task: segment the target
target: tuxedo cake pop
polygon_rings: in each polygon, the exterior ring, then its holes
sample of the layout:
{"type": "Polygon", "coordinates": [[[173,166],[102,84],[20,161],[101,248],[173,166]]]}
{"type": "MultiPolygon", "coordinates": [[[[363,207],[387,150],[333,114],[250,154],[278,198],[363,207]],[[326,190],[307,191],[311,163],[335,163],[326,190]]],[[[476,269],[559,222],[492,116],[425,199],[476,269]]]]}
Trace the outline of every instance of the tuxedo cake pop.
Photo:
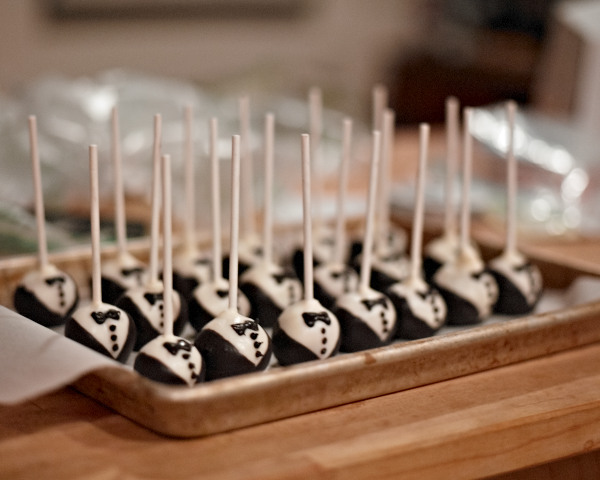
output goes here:
{"type": "Polygon", "coordinates": [[[16,311],[35,322],[48,327],[62,325],[75,309],[79,300],[78,289],[73,279],[67,274],[49,262],[48,257],[45,224],[45,219],[37,136],[37,124],[35,116],[29,116],[29,126],[30,144],[33,175],[38,251],[38,268],[27,273],[20,281],[14,293],[13,302],[16,311]]]}
{"type": "Polygon", "coordinates": [[[496,313],[512,315],[523,314],[531,312],[539,300],[543,287],[542,275],[538,267],[530,262],[517,248],[516,209],[517,187],[517,163],[514,151],[515,116],[517,107],[515,101],[509,101],[506,106],[508,125],[507,172],[506,244],[503,253],[489,262],[488,267],[497,282],[499,291],[498,298],[493,308],[496,313]]]}
{"type": "Polygon", "coordinates": [[[92,298],[89,304],[78,308],[67,321],[65,325],[65,336],[102,354],[121,362],[125,362],[129,356],[134,346],[136,334],[134,322],[125,311],[113,305],[102,301],[101,285],[100,252],[100,235],[98,177],[97,147],[92,144],[89,148],[90,158],[90,178],[92,257],[92,298]]]}
{"type": "Polygon", "coordinates": [[[425,277],[429,282],[437,270],[444,264],[453,260],[456,256],[459,244],[459,237],[457,229],[457,220],[454,183],[456,178],[459,154],[459,102],[454,96],[446,99],[446,151],[445,194],[444,227],[443,234],[431,240],[424,248],[423,268],[425,273],[425,277]]]}
{"type": "Polygon", "coordinates": [[[237,246],[239,235],[238,231],[239,225],[240,155],[239,151],[240,137],[236,135],[232,138],[231,215],[230,258],[230,288],[228,294],[228,308],[204,326],[196,337],[195,344],[206,362],[206,379],[211,380],[264,370],[269,364],[272,352],[271,340],[268,334],[255,320],[240,314],[237,308],[238,283],[237,246]]]}
{"type": "Polygon", "coordinates": [[[318,359],[328,358],[336,354],[339,350],[341,338],[339,322],[333,313],[322,306],[320,302],[314,297],[313,278],[312,239],[310,189],[310,146],[308,134],[302,134],[303,217],[304,243],[304,299],[289,306],[281,313],[273,330],[273,347],[275,356],[281,365],[288,365],[318,359]]]}
{"type": "Polygon", "coordinates": [[[345,232],[346,228],[345,215],[346,189],[351,151],[352,121],[345,118],[343,126],[343,144],[338,187],[336,223],[334,249],[329,260],[318,265],[314,269],[314,288],[315,296],[324,307],[331,309],[334,305],[337,297],[357,289],[358,285],[358,276],[355,270],[346,263],[346,239],[345,232]]]}
{"type": "Polygon", "coordinates": [[[424,204],[425,182],[429,136],[429,124],[420,124],[420,146],[416,188],[415,193],[415,206],[412,233],[411,250],[411,270],[407,279],[392,285],[386,292],[394,305],[398,319],[398,327],[397,336],[406,339],[417,339],[432,336],[445,324],[447,309],[444,300],[439,292],[425,281],[423,276],[421,252],[424,216],[424,204]]]}
{"type": "Polygon", "coordinates": [[[113,173],[115,213],[115,228],[117,243],[117,257],[102,262],[102,268],[101,285],[102,289],[103,301],[112,304],[128,289],[142,285],[146,271],[145,266],[142,262],[129,253],[127,246],[127,230],[125,214],[125,205],[119,132],[118,110],[116,106],[112,109],[111,122],[111,152],[113,168],[113,173]]]}
{"type": "MultiPolygon", "coordinates": [[[[160,334],[164,332],[165,301],[163,284],[159,279],[159,267],[158,263],[160,208],[160,160],[161,115],[156,115],[154,119],[155,131],[153,158],[152,190],[150,259],[147,277],[142,286],[130,288],[117,300],[116,305],[127,312],[133,320],[136,326],[137,335],[134,350],[138,350],[144,345],[160,334]]],[[[174,320],[173,330],[175,334],[180,334],[184,327],[187,320],[186,305],[177,291],[171,290],[171,297],[174,320]]]]}
{"type": "Polygon", "coordinates": [[[183,247],[173,258],[173,281],[174,287],[186,300],[190,299],[193,291],[198,285],[210,279],[212,275],[210,257],[206,253],[199,251],[196,240],[196,233],[195,220],[196,216],[195,207],[195,188],[194,183],[195,179],[194,156],[193,111],[191,106],[187,106],[184,111],[184,139],[185,189],[185,209],[183,247]]]}
{"type": "MultiPolygon", "coordinates": [[[[164,302],[164,324],[161,333],[144,345],[136,357],[134,364],[134,369],[144,376],[156,381],[167,384],[192,386],[204,380],[206,368],[203,359],[198,351],[191,342],[173,334],[174,319],[175,315],[173,302],[164,302]]],[[[162,159],[163,235],[163,276],[164,298],[175,298],[172,281],[172,242],[171,169],[170,156],[165,154],[162,159]]],[[[154,194],[154,199],[159,195],[154,194]]]]}
{"type": "MultiPolygon", "coordinates": [[[[222,271],[220,191],[219,185],[220,181],[219,161],[217,149],[218,139],[218,124],[216,118],[212,118],[210,124],[210,144],[212,215],[212,259],[213,263],[212,270],[213,275],[211,279],[202,283],[193,290],[192,295],[188,303],[189,322],[198,332],[209,322],[227,309],[229,305],[229,294],[230,282],[224,278],[222,271]]],[[[236,303],[238,312],[245,316],[250,314],[251,306],[249,300],[242,292],[238,292],[236,303]]]]}
{"type": "Polygon", "coordinates": [[[365,226],[365,237],[363,243],[362,263],[360,271],[360,282],[357,290],[338,297],[334,310],[335,314],[339,321],[341,330],[341,342],[340,351],[351,352],[382,346],[390,342],[394,336],[396,325],[396,313],[391,302],[387,296],[369,287],[371,270],[372,251],[376,194],[378,179],[380,133],[376,130],[373,134],[373,149],[367,205],[367,210],[365,226]]]}
{"type": "Polygon", "coordinates": [[[273,261],[272,215],[273,167],[274,139],[274,114],[267,114],[265,124],[265,164],[263,238],[264,246],[262,259],[243,273],[240,279],[240,287],[250,301],[251,305],[251,316],[264,327],[272,327],[280,314],[286,307],[300,299],[302,294],[302,285],[293,272],[285,269],[273,261]]]}
{"type": "Polygon", "coordinates": [[[447,306],[447,323],[458,325],[465,325],[481,323],[490,315],[498,297],[498,287],[494,278],[486,269],[483,261],[469,239],[470,231],[470,192],[472,165],[472,139],[469,129],[472,113],[471,108],[466,108],[464,112],[464,137],[462,198],[461,211],[460,240],[457,255],[454,260],[443,265],[436,273],[433,278],[433,283],[443,296],[447,306]]]}

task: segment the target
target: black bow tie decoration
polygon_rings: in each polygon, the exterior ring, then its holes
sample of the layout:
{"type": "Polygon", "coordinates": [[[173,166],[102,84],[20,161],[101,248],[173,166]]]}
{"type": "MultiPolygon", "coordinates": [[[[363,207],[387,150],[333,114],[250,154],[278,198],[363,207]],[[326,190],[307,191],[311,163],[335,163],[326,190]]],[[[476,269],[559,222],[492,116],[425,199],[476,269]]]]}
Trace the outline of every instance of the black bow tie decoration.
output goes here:
{"type": "Polygon", "coordinates": [[[224,298],[228,296],[229,292],[228,290],[224,290],[220,289],[221,290],[216,290],[216,293],[220,298],[224,298]]]}
{"type": "Polygon", "coordinates": [[[327,312],[307,312],[302,314],[302,317],[306,325],[310,328],[314,327],[317,321],[321,321],[327,325],[331,325],[331,320],[327,312]]]}
{"type": "Polygon", "coordinates": [[[97,324],[101,325],[105,323],[109,319],[120,320],[120,311],[113,309],[111,309],[105,312],[99,311],[92,312],[91,316],[97,324]]]}
{"type": "Polygon", "coordinates": [[[65,277],[61,276],[58,276],[54,277],[46,278],[45,281],[47,285],[51,286],[55,284],[64,284],[65,282],[65,277]]]}
{"type": "Polygon", "coordinates": [[[471,276],[474,279],[478,280],[486,273],[487,273],[485,269],[477,272],[472,273],[471,276]]]}
{"type": "Polygon", "coordinates": [[[279,284],[281,284],[284,280],[288,279],[292,279],[296,278],[293,272],[289,271],[283,271],[285,272],[271,274],[272,278],[279,284]]]}
{"type": "Polygon", "coordinates": [[[236,333],[240,336],[244,335],[246,330],[248,329],[254,331],[258,331],[258,325],[255,321],[251,320],[250,320],[239,323],[235,323],[231,325],[231,326],[236,333]]]}
{"type": "Polygon", "coordinates": [[[144,297],[149,304],[154,306],[157,301],[162,301],[163,299],[163,294],[162,292],[158,293],[151,293],[149,292],[144,294],[144,297]]]}
{"type": "Polygon", "coordinates": [[[398,253],[393,253],[387,256],[381,258],[381,261],[386,262],[393,262],[398,261],[404,256],[402,252],[398,253]]]}
{"type": "Polygon", "coordinates": [[[206,258],[202,257],[204,258],[199,258],[194,261],[195,265],[209,265],[210,263],[210,259],[206,258]]]}
{"type": "Polygon", "coordinates": [[[379,305],[383,307],[383,308],[387,310],[388,308],[388,304],[386,298],[382,296],[382,297],[377,298],[372,300],[367,299],[361,300],[361,304],[362,302],[368,310],[371,311],[375,306],[379,305]]]}
{"type": "Polygon", "coordinates": [[[191,352],[192,348],[191,343],[186,340],[181,338],[176,342],[167,342],[163,343],[163,346],[171,355],[176,356],[178,352],[182,350],[186,352],[191,352]]]}
{"type": "Polygon", "coordinates": [[[143,268],[141,267],[133,267],[131,268],[122,268],[121,270],[121,274],[126,277],[129,277],[133,275],[140,276],[143,272],[143,268]]]}
{"type": "Polygon", "coordinates": [[[253,250],[253,254],[258,257],[262,256],[263,254],[263,249],[260,245],[259,247],[255,247],[253,250]]]}
{"type": "Polygon", "coordinates": [[[518,272],[529,271],[527,270],[531,269],[532,265],[530,262],[526,262],[520,265],[512,267],[514,271],[518,272]]]}

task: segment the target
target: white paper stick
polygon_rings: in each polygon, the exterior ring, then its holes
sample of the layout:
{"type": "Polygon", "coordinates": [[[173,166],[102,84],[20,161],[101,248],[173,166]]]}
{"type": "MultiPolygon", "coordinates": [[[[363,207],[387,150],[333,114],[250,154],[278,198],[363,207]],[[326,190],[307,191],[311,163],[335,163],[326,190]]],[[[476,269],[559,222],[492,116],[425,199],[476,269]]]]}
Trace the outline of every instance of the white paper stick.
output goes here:
{"type": "Polygon", "coordinates": [[[98,173],[98,158],[96,145],[89,145],[90,191],[90,212],[91,234],[92,264],[92,305],[97,308],[102,304],[101,281],[100,237],[99,200],[98,173]]]}
{"type": "Polygon", "coordinates": [[[303,220],[304,242],[304,286],[305,300],[310,300],[314,299],[314,285],[313,262],[312,228],[311,201],[311,167],[310,136],[307,134],[302,134],[301,139],[302,171],[303,197],[303,220]]]}
{"type": "Polygon", "coordinates": [[[111,121],[111,152],[113,168],[114,193],[115,215],[115,226],[117,242],[117,246],[119,255],[124,255],[127,251],[127,239],[124,196],[124,191],[122,171],[122,160],[120,142],[118,109],[115,105],[112,110],[111,121]]]}
{"type": "Polygon", "coordinates": [[[506,244],[505,248],[507,253],[512,254],[516,253],[517,247],[516,212],[517,182],[517,164],[514,152],[514,138],[515,120],[517,105],[513,100],[506,103],[506,110],[508,125],[508,140],[506,162],[507,160],[507,194],[506,217],[506,244]]]}
{"type": "Polygon", "coordinates": [[[361,262],[360,280],[359,289],[363,292],[369,288],[371,273],[373,249],[373,239],[375,227],[375,210],[377,202],[377,194],[378,176],[380,167],[381,133],[375,130],[372,135],[372,151],[370,171],[370,178],[367,203],[367,208],[365,224],[365,232],[361,262]]]}
{"type": "Polygon", "coordinates": [[[229,310],[237,310],[238,288],[238,253],[239,231],[239,222],[240,182],[240,136],[235,134],[232,138],[232,162],[231,185],[231,209],[230,242],[229,286],[229,310]]]}
{"type": "Polygon", "coordinates": [[[310,154],[313,164],[313,169],[315,173],[314,192],[313,192],[315,208],[313,219],[316,230],[322,226],[323,218],[323,203],[322,159],[322,132],[323,128],[322,121],[322,116],[323,106],[321,89],[317,87],[312,87],[309,91],[309,129],[311,150],[310,154]]]}
{"type": "Polygon", "coordinates": [[[242,217],[243,224],[242,226],[244,235],[250,235],[256,233],[255,214],[255,206],[253,190],[253,182],[254,178],[253,169],[253,159],[251,147],[250,113],[249,98],[245,96],[239,99],[240,132],[241,142],[241,167],[243,170],[241,189],[241,194],[243,201],[244,211],[242,217]]]}
{"type": "Polygon", "coordinates": [[[266,265],[272,264],[272,242],[272,232],[273,214],[272,201],[274,166],[273,168],[274,156],[274,122],[275,118],[272,113],[268,113],[265,118],[265,151],[264,166],[265,170],[264,185],[264,207],[263,230],[264,253],[263,258],[266,265]]]}
{"type": "Polygon", "coordinates": [[[169,335],[173,334],[174,313],[173,304],[173,278],[172,255],[172,199],[171,160],[170,155],[162,155],[162,192],[163,214],[163,288],[164,310],[164,334],[169,335]]]}
{"type": "Polygon", "coordinates": [[[36,117],[32,115],[28,117],[30,145],[30,152],[32,164],[32,175],[34,187],[35,210],[37,231],[38,251],[38,261],[40,270],[44,270],[48,265],[48,255],[47,246],[43,192],[41,180],[41,171],[39,155],[37,132],[37,124],[36,117]]]}
{"type": "Polygon", "coordinates": [[[220,176],[218,146],[218,119],[213,117],[210,122],[210,150],[211,172],[212,215],[212,219],[213,265],[213,281],[217,281],[223,278],[222,273],[221,218],[220,189],[220,176]]]}
{"type": "Polygon", "coordinates": [[[422,263],[422,244],[424,217],[425,188],[430,128],[428,124],[422,123],[419,128],[419,158],[417,176],[417,182],[415,194],[415,205],[412,232],[411,247],[411,280],[415,281],[422,277],[421,269],[422,263]]]}
{"type": "Polygon", "coordinates": [[[162,123],[162,118],[160,114],[154,115],[154,132],[153,155],[152,195],[151,218],[151,240],[149,266],[149,272],[148,285],[156,285],[159,280],[158,265],[158,254],[160,230],[160,204],[161,182],[160,172],[161,166],[161,145],[162,123]]]}
{"type": "Polygon", "coordinates": [[[445,233],[453,235],[457,233],[457,223],[455,193],[455,183],[458,165],[459,153],[459,103],[457,98],[453,97],[449,97],[446,101],[446,168],[445,191],[445,212],[444,223],[445,233]]]}
{"type": "Polygon", "coordinates": [[[383,112],[382,123],[383,123],[381,155],[381,174],[379,177],[379,196],[377,209],[380,214],[376,220],[377,224],[377,243],[382,247],[386,246],[390,228],[390,201],[392,170],[394,154],[394,145],[395,113],[392,109],[387,109],[383,112]]]}
{"type": "Polygon", "coordinates": [[[372,121],[374,130],[381,132],[383,128],[383,112],[387,109],[388,105],[388,90],[383,84],[378,84],[374,86],[372,93],[373,111],[373,116],[372,121]]]}
{"type": "Polygon", "coordinates": [[[460,244],[459,246],[461,254],[465,252],[470,240],[470,214],[471,214],[470,198],[472,167],[472,137],[469,130],[472,116],[472,109],[467,106],[464,110],[463,118],[463,170],[462,193],[461,214],[460,237],[460,244]]]}
{"type": "Polygon", "coordinates": [[[184,113],[184,151],[185,177],[185,211],[186,211],[184,227],[185,248],[189,251],[193,251],[196,247],[195,226],[195,178],[194,151],[193,118],[193,110],[191,106],[186,106],[184,113]]]}
{"type": "Polygon", "coordinates": [[[347,186],[351,153],[352,131],[353,121],[346,117],[343,122],[343,128],[342,151],[339,175],[338,184],[337,204],[336,208],[337,212],[334,250],[333,255],[333,261],[337,263],[343,263],[345,259],[346,233],[346,220],[345,209],[347,193],[347,186]]]}

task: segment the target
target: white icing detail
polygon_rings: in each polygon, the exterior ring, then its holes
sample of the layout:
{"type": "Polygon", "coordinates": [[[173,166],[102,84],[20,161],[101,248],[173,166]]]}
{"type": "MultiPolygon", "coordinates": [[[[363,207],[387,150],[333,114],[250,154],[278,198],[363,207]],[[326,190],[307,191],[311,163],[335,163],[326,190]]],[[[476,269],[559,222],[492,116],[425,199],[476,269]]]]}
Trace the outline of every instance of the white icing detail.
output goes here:
{"type": "Polygon", "coordinates": [[[144,264],[130,254],[126,252],[125,254],[119,255],[118,258],[105,261],[102,262],[101,269],[102,276],[114,282],[124,288],[125,290],[143,285],[147,277],[147,272],[144,264]],[[136,268],[141,268],[143,272],[139,273],[133,274],[127,276],[122,273],[122,269],[133,269],[136,268]]]}
{"type": "Polygon", "coordinates": [[[185,250],[173,257],[173,272],[185,278],[192,278],[197,280],[199,284],[209,281],[212,277],[212,261],[207,254],[193,250],[185,250]]]}
{"type": "Polygon", "coordinates": [[[75,321],[101,344],[110,354],[113,358],[117,358],[123,349],[127,339],[129,328],[129,317],[127,313],[113,305],[102,303],[98,306],[88,305],[77,309],[74,313],[71,321],[75,321]],[[117,310],[120,314],[119,320],[108,318],[100,324],[95,321],[91,315],[95,312],[100,312],[105,313],[111,310],[117,310]],[[118,338],[115,342],[111,338],[114,334],[118,338]],[[119,347],[115,350],[112,349],[115,343],[119,347]],[[110,330],[111,325],[115,327],[114,331],[110,330]]]}
{"type": "Polygon", "coordinates": [[[435,283],[460,297],[465,299],[475,306],[481,319],[490,315],[493,307],[498,297],[498,287],[491,273],[483,272],[483,267],[479,265],[479,262],[472,262],[470,258],[466,261],[457,261],[453,263],[446,264],[435,274],[434,279],[435,283]],[[478,274],[478,279],[473,276],[478,274]]]}
{"type": "Polygon", "coordinates": [[[203,360],[197,348],[191,343],[191,352],[181,349],[174,355],[163,345],[167,342],[172,343],[176,343],[183,339],[174,335],[160,335],[142,347],[141,352],[157,360],[168,368],[190,386],[192,386],[197,382],[197,378],[201,371],[203,360]],[[189,355],[189,358],[184,358],[184,355],[189,355]],[[194,368],[189,368],[191,363],[194,368]]]}
{"type": "Polygon", "coordinates": [[[430,257],[442,265],[446,263],[451,262],[455,259],[458,251],[459,243],[459,239],[458,235],[450,234],[445,234],[432,240],[424,247],[424,252],[425,256],[430,257]]]}
{"type": "Polygon", "coordinates": [[[372,266],[372,270],[380,272],[394,280],[401,281],[407,278],[410,273],[410,261],[407,255],[402,255],[393,260],[386,259],[385,257],[375,256],[373,257],[372,266]]]}
{"type": "Polygon", "coordinates": [[[335,298],[349,292],[354,291],[358,288],[359,278],[356,272],[345,264],[330,263],[328,262],[318,265],[314,270],[314,281],[320,285],[328,294],[335,298]]]}
{"type": "MultiPolygon", "coordinates": [[[[164,300],[157,300],[152,306],[144,296],[146,293],[157,294],[163,293],[162,282],[158,282],[157,287],[152,289],[140,287],[131,289],[125,292],[125,296],[129,297],[138,308],[143,315],[157,332],[163,333],[164,325],[160,325],[163,323],[163,316],[164,300]]],[[[180,296],[173,290],[172,300],[173,304],[173,318],[177,319],[181,310],[181,305],[180,296]]]]}
{"type": "Polygon", "coordinates": [[[390,292],[406,300],[410,309],[414,316],[421,320],[434,330],[441,328],[445,321],[447,313],[447,306],[440,293],[436,290],[429,287],[429,285],[420,279],[416,281],[405,280],[405,281],[393,284],[390,288],[390,292]]]}
{"type": "MultiPolygon", "coordinates": [[[[222,278],[216,281],[209,281],[201,284],[193,290],[193,296],[198,303],[209,313],[214,317],[218,316],[223,312],[228,309],[228,295],[220,296],[216,293],[219,291],[229,291],[229,283],[227,279],[222,278]]],[[[238,289],[238,310],[240,314],[245,316],[249,315],[251,307],[249,299],[238,289]]]]}
{"type": "Polygon", "coordinates": [[[278,265],[273,263],[267,264],[264,262],[260,262],[245,272],[242,276],[240,280],[243,284],[247,283],[252,284],[261,289],[279,308],[283,310],[289,305],[299,300],[302,295],[302,285],[297,278],[289,277],[284,277],[280,283],[274,277],[274,275],[282,275],[286,271],[278,265]]]}
{"type": "Polygon", "coordinates": [[[51,264],[46,266],[43,272],[38,269],[33,270],[26,274],[21,281],[20,285],[36,297],[48,310],[64,317],[70,309],[74,306],[77,296],[77,288],[75,283],[71,277],[51,264]],[[45,280],[61,277],[65,282],[55,282],[49,285],[45,280]]]}
{"type": "Polygon", "coordinates": [[[396,312],[390,300],[383,294],[370,288],[366,288],[358,292],[354,292],[346,294],[338,298],[337,305],[340,308],[345,310],[364,323],[379,337],[381,341],[387,341],[394,329],[396,324],[396,312]],[[382,298],[386,300],[387,308],[380,304],[374,305],[369,310],[363,301],[377,300],[382,298]],[[385,325],[383,319],[387,322],[385,325]]]}
{"type": "Polygon", "coordinates": [[[260,238],[257,234],[252,234],[241,238],[238,244],[238,259],[240,263],[252,266],[263,258],[262,251],[263,246],[260,238]]]}
{"type": "MultiPolygon", "coordinates": [[[[406,251],[408,243],[408,236],[405,230],[397,227],[391,226],[388,232],[387,242],[385,243],[386,247],[386,251],[388,254],[395,253],[402,253],[406,251]]],[[[380,249],[382,247],[379,246],[376,248],[380,249]]]]}
{"type": "Polygon", "coordinates": [[[230,309],[227,309],[206,325],[202,330],[212,330],[222,337],[233,346],[238,352],[255,365],[259,364],[266,354],[270,343],[270,338],[264,329],[256,322],[250,318],[230,309]],[[246,329],[241,336],[232,326],[234,324],[240,324],[250,321],[257,329],[246,329]],[[252,334],[256,334],[256,338],[251,338],[252,334]],[[257,357],[257,352],[261,353],[257,357]]]}
{"type": "Polygon", "coordinates": [[[310,300],[305,299],[295,303],[285,309],[278,318],[278,322],[279,326],[288,336],[304,346],[311,351],[319,358],[327,358],[332,355],[340,337],[340,326],[338,320],[333,313],[323,307],[318,300],[314,299],[310,300]],[[303,313],[320,313],[323,312],[327,313],[331,323],[328,325],[321,321],[317,321],[313,327],[309,327],[305,322],[302,316],[303,313]],[[327,343],[322,343],[325,338],[327,343]]]}
{"type": "Polygon", "coordinates": [[[532,264],[526,267],[527,261],[524,256],[518,253],[511,254],[503,253],[502,255],[492,260],[489,265],[491,269],[499,273],[508,279],[523,295],[529,306],[533,305],[537,300],[542,289],[543,283],[541,272],[537,266],[532,264]]]}

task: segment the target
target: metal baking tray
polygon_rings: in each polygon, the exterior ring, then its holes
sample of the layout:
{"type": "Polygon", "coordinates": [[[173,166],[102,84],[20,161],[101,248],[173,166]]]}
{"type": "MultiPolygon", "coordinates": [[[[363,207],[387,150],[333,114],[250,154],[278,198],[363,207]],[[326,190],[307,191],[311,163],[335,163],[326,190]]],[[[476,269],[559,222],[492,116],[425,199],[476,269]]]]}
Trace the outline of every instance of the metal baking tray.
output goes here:
{"type": "MultiPolygon", "coordinates": [[[[223,432],[404,390],[509,364],[600,341],[600,301],[553,312],[509,319],[415,341],[399,342],[385,347],[287,367],[275,367],[265,371],[201,384],[193,388],[167,386],[143,378],[134,371],[118,366],[97,370],[77,380],[73,386],[81,392],[155,432],[174,437],[195,437],[223,432]]],[[[600,268],[563,262],[526,252],[542,271],[546,287],[565,290],[580,275],[600,276],[600,268]]],[[[28,256],[0,261],[0,303],[10,307],[13,287],[24,272],[35,267],[36,258],[28,256]]],[[[72,275],[81,286],[88,283],[90,262],[88,248],[51,256],[51,261],[72,275]]],[[[148,244],[142,242],[131,246],[133,252],[143,256],[148,244]]],[[[483,247],[484,256],[493,255],[497,249],[483,247]]]]}

